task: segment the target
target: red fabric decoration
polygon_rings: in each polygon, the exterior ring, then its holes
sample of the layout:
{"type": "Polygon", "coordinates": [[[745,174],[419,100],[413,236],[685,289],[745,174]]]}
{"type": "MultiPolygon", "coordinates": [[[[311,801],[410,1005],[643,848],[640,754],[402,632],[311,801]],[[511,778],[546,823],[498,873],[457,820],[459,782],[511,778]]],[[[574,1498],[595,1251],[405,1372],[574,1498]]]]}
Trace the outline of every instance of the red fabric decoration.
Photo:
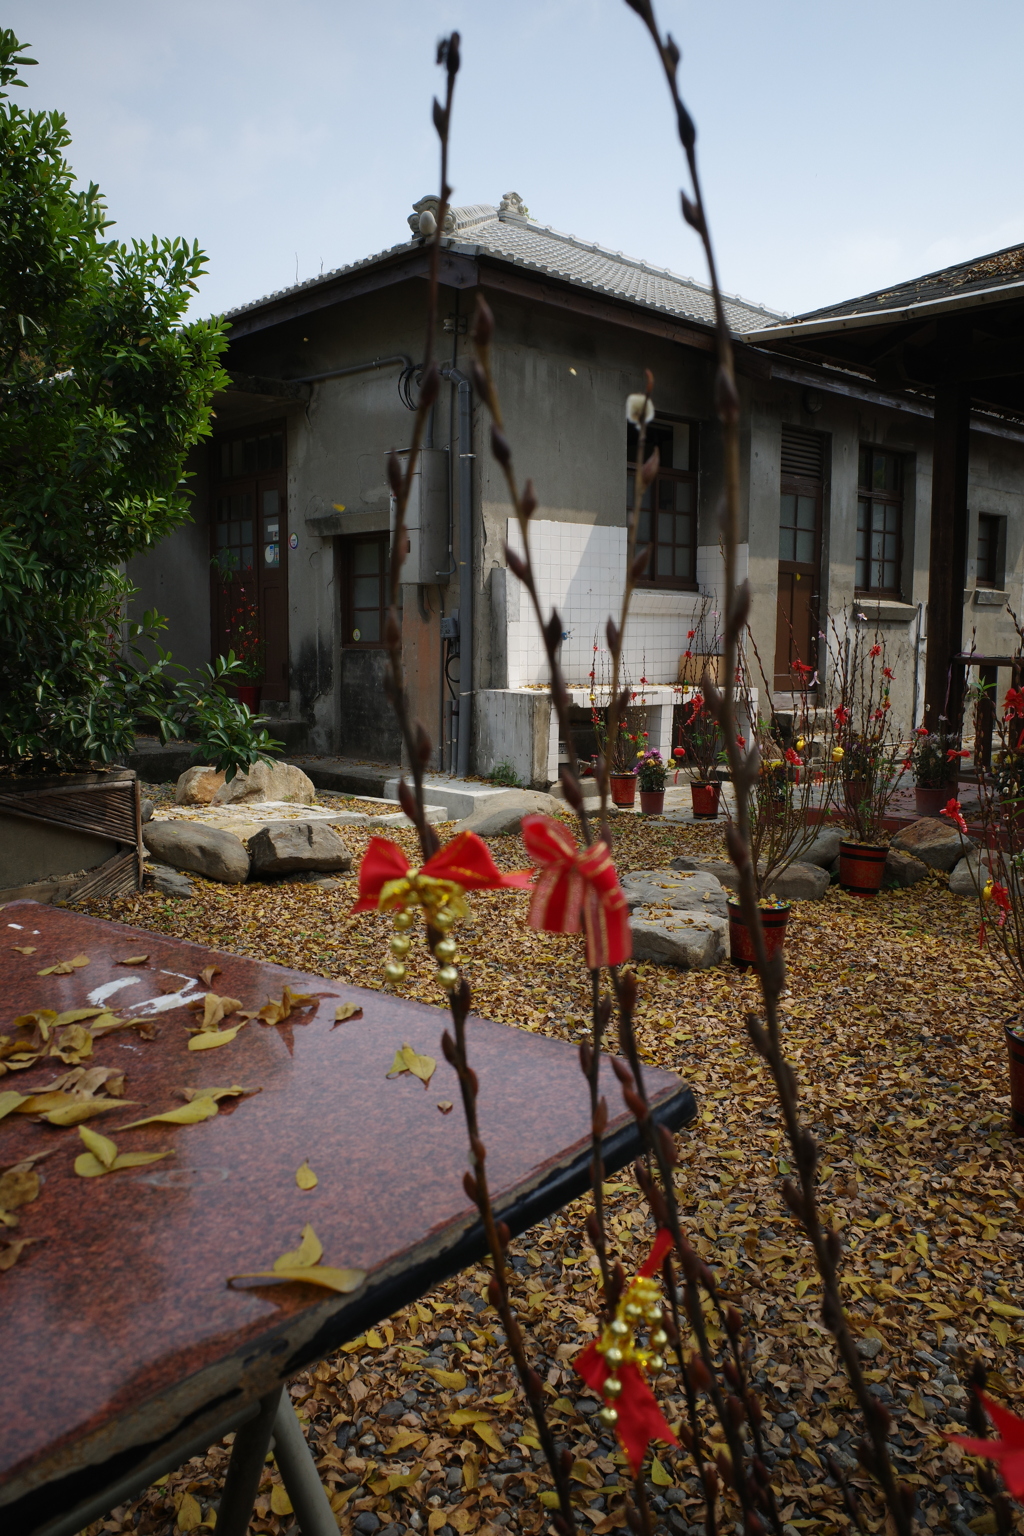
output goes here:
{"type": "MultiPolygon", "coordinates": [[[[636,1475],[640,1470],[650,1441],[657,1438],[671,1445],[679,1444],[636,1364],[624,1363],[617,1372],[622,1388],[621,1394],[613,1401],[619,1415],[614,1429],[636,1475]]],[[[605,1379],[610,1373],[603,1355],[598,1352],[596,1342],[591,1342],[574,1362],[575,1370],[594,1391],[601,1392],[605,1379]]]]}
{"type": "Polygon", "coordinates": [[[971,1454],[998,1462],[999,1470],[1008,1491],[1016,1500],[1024,1499],[1024,1421],[979,1391],[978,1397],[990,1419],[1003,1436],[1000,1440],[977,1439],[958,1435],[949,1435],[945,1437],[960,1445],[971,1454]]]}
{"type": "Polygon", "coordinates": [[[585,930],[588,968],[618,965],[632,956],[632,941],[628,910],[607,845],[603,840],[581,850],[567,828],[549,816],[531,815],[522,818],[522,835],[526,849],[539,868],[529,915],[530,926],[550,932],[575,933],[585,930]]]}
{"type": "Polygon", "coordinates": [[[967,834],[968,830],[967,824],[963,816],[960,803],[957,799],[951,798],[939,814],[954,822],[963,834],[967,834]]]}
{"type": "Polygon", "coordinates": [[[666,1256],[673,1247],[673,1238],[671,1232],[666,1228],[659,1228],[650,1255],[639,1271],[639,1275],[645,1277],[651,1277],[659,1270],[666,1256]]]}
{"type": "MultiPolygon", "coordinates": [[[[459,834],[412,875],[454,883],[464,890],[529,887],[532,875],[529,870],[503,874],[494,863],[486,843],[475,833],[467,831],[459,834]]],[[[410,867],[405,855],[398,845],[384,838],[373,837],[360,865],[358,900],[351,909],[352,913],[377,909],[382,890],[389,882],[410,877],[410,867]]]]}

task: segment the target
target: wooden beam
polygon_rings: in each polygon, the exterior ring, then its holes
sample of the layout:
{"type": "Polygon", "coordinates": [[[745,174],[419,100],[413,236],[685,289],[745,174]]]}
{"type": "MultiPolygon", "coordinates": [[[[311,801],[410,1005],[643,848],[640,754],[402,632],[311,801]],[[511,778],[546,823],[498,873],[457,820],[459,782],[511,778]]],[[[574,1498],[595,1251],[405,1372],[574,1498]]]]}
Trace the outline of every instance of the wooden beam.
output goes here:
{"type": "Polygon", "coordinates": [[[940,717],[945,716],[954,730],[959,727],[964,697],[964,666],[954,659],[962,649],[963,607],[967,560],[968,514],[968,482],[971,390],[963,378],[963,363],[970,339],[969,323],[956,316],[941,319],[938,326],[943,375],[935,390],[927,644],[925,684],[925,723],[934,730],[939,728],[940,717]]]}

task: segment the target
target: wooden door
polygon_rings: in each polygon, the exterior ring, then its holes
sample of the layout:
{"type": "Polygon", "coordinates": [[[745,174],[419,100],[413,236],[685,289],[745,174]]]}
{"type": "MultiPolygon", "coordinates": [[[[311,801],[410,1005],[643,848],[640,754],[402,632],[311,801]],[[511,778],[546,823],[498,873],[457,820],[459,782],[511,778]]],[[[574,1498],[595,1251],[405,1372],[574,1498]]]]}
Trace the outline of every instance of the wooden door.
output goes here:
{"type": "Polygon", "coordinates": [[[239,612],[254,606],[263,660],[262,693],[267,701],[287,702],[289,697],[289,643],[288,639],[286,470],[283,424],[245,430],[216,440],[213,453],[214,485],[212,499],[211,537],[213,562],[213,654],[226,654],[230,648],[238,652],[237,619],[239,612]]]}
{"type": "Polygon", "coordinates": [[[817,667],[819,623],[821,526],[823,479],[823,439],[818,435],[784,428],[781,478],[776,646],[774,687],[777,691],[787,693],[795,691],[793,664],[799,662],[813,669],[817,667]]]}

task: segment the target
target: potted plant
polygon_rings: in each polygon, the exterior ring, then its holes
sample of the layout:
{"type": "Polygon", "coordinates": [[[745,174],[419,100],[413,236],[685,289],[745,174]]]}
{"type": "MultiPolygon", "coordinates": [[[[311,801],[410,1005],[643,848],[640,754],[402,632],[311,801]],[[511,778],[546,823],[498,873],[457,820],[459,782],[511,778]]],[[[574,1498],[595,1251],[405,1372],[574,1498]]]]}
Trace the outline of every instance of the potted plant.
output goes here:
{"type": "Polygon", "coordinates": [[[641,810],[644,815],[661,815],[664,809],[665,791],[668,767],[656,749],[648,749],[639,760],[637,768],[641,810]]]}
{"type": "Polygon", "coordinates": [[[229,579],[228,590],[230,601],[226,626],[230,654],[236,658],[241,680],[236,686],[238,700],[253,714],[259,712],[264,672],[264,644],[260,635],[259,608],[253,583],[242,578],[236,585],[229,579]]]}
{"type": "Polygon", "coordinates": [[[595,643],[595,663],[590,672],[591,721],[600,751],[593,762],[595,777],[600,778],[601,757],[608,763],[610,791],[613,804],[628,807],[635,804],[638,762],[645,754],[649,737],[646,727],[647,710],[640,695],[632,689],[627,677],[624,688],[625,704],[620,711],[614,739],[609,739],[608,706],[599,705],[596,678],[596,661],[597,647],[595,643]]]}
{"type": "Polygon", "coordinates": [[[923,724],[915,730],[909,760],[915,783],[915,808],[919,816],[938,816],[950,799],[956,799],[959,761],[961,754],[945,729],[931,732],[923,724]]]}
{"type": "Polygon", "coordinates": [[[832,710],[835,732],[834,755],[843,792],[837,803],[838,816],[848,834],[840,846],[840,882],[846,890],[863,897],[874,897],[882,887],[889,844],[885,824],[889,807],[897,791],[906,760],[892,716],[890,691],[895,672],[887,660],[884,639],[868,635],[857,620],[848,621],[844,636],[833,625],[830,672],[837,701],[832,710]]]}
{"type": "MultiPolygon", "coordinates": [[[[766,952],[769,959],[783,948],[786,930],[792,907],[792,902],[760,896],[758,903],[764,935],[766,952]]],[[[730,895],[726,900],[729,920],[730,958],[734,966],[745,967],[755,963],[756,957],[748,927],[743,917],[739,898],[730,895]]]]}
{"type": "Polygon", "coordinates": [[[713,819],[718,816],[722,786],[714,771],[722,758],[722,743],[718,726],[708,710],[703,695],[696,692],[682,707],[683,713],[678,734],[678,744],[673,754],[679,762],[687,762],[696,775],[690,786],[693,816],[697,819],[713,819]]]}

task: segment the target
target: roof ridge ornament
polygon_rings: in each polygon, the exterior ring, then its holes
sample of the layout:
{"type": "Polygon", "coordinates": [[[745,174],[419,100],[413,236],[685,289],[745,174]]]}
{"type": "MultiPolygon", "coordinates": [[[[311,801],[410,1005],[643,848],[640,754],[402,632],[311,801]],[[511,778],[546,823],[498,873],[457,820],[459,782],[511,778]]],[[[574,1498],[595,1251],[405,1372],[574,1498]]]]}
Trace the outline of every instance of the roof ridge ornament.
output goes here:
{"type": "MultiPolygon", "coordinates": [[[[413,213],[408,216],[408,223],[414,236],[429,237],[436,229],[436,217],[440,204],[438,196],[430,194],[421,198],[413,206],[413,213]]],[[[453,210],[450,205],[446,212],[442,234],[449,236],[455,234],[455,218],[453,210]]]]}
{"type": "Polygon", "coordinates": [[[529,210],[521,196],[515,190],[503,194],[498,210],[498,217],[502,219],[509,217],[526,220],[530,218],[529,210]]]}

